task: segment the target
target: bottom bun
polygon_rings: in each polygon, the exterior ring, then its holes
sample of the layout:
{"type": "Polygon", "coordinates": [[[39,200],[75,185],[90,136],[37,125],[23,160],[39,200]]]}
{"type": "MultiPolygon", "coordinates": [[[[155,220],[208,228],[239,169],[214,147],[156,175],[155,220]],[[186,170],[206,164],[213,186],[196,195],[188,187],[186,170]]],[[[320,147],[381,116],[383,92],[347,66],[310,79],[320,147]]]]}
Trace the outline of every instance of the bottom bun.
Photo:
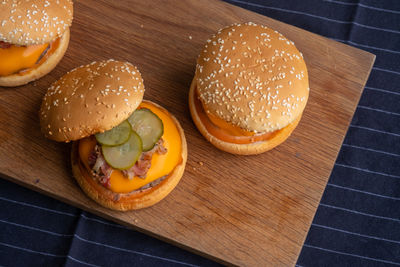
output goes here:
{"type": "MultiPolygon", "coordinates": [[[[101,205],[110,209],[124,211],[145,208],[155,204],[167,196],[177,185],[183,175],[187,159],[187,146],[185,136],[182,128],[176,118],[170,114],[176,125],[180,134],[182,142],[182,160],[167,177],[158,184],[152,187],[142,190],[138,190],[128,193],[116,193],[106,188],[95,180],[81,161],[79,155],[79,141],[74,142],[72,146],[71,159],[73,175],[82,189],[88,196],[101,205]]],[[[152,103],[161,109],[166,110],[156,104],[152,103]]]]}
{"type": "Polygon", "coordinates": [[[279,132],[271,138],[265,141],[260,141],[252,143],[246,144],[238,144],[227,142],[217,138],[209,133],[207,129],[202,122],[197,112],[194,100],[196,87],[195,84],[195,79],[193,79],[190,89],[189,96],[189,106],[191,115],[194,122],[196,126],[202,135],[212,144],[219,149],[233,154],[246,155],[253,155],[262,153],[272,149],[284,142],[291,134],[298,124],[301,118],[301,115],[294,121],[284,128],[280,130],[278,130],[279,132]]]}
{"type": "Polygon", "coordinates": [[[64,55],[67,49],[69,43],[70,37],[70,32],[68,28],[61,38],[58,48],[45,61],[36,68],[29,71],[25,74],[16,74],[0,77],[0,86],[13,87],[23,85],[40,78],[47,74],[55,68],[64,55]]]}

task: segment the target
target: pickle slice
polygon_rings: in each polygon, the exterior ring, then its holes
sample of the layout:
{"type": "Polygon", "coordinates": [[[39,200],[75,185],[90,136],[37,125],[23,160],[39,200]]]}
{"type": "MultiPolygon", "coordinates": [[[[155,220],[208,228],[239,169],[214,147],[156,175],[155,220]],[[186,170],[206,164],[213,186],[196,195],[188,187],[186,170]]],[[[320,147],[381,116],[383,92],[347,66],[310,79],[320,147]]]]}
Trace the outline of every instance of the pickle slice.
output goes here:
{"type": "Polygon", "coordinates": [[[131,168],[136,162],[139,158],[142,152],[142,142],[140,138],[136,133],[132,131],[129,138],[127,142],[117,146],[110,146],[102,145],[102,152],[105,159],[108,164],[114,168],[122,170],[131,168]]]}
{"type": "Polygon", "coordinates": [[[98,142],[103,145],[111,146],[115,146],[120,145],[126,142],[130,138],[131,132],[131,128],[130,124],[126,121],[123,121],[122,123],[115,127],[110,130],[106,131],[105,132],[96,134],[95,136],[98,142]]]}
{"type": "Polygon", "coordinates": [[[164,129],[162,120],[155,114],[150,110],[146,108],[142,108],[135,111],[133,113],[128,119],[129,123],[131,124],[132,128],[140,137],[142,141],[143,147],[143,151],[147,151],[151,150],[163,134],[164,129]]]}

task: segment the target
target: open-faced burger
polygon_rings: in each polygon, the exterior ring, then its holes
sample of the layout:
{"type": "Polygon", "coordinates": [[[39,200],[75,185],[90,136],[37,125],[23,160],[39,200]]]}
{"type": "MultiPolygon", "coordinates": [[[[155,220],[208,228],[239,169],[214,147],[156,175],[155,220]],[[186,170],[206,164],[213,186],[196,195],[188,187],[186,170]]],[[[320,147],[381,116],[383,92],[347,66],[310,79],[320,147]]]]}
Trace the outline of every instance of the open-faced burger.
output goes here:
{"type": "Polygon", "coordinates": [[[144,88],[142,77],[137,68],[129,63],[109,60],[89,64],[70,71],[52,85],[44,96],[40,111],[40,122],[42,131],[46,137],[56,141],[67,142],[73,141],[71,155],[73,175],[86,194],[101,205],[116,210],[127,210],[144,208],[153,205],[168,195],[177,185],[183,174],[187,158],[187,147],[184,132],[176,118],[165,109],[150,101],[143,100],[144,88]]]}

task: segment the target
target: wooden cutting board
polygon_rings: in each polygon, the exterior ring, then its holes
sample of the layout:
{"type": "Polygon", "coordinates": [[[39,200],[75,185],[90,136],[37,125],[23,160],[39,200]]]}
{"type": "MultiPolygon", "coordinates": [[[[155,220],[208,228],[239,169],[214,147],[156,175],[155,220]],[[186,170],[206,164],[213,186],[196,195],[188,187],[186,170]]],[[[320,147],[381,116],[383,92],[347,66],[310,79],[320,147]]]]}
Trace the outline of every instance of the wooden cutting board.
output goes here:
{"type": "Polygon", "coordinates": [[[82,0],[74,2],[74,16],[69,49],[60,64],[49,75],[31,84],[13,89],[0,88],[0,173],[5,178],[111,220],[118,222],[221,262],[237,265],[271,266],[295,264],[330,174],[345,134],[376,56],[368,53],[222,2],[207,0],[168,1],[164,0],[140,1],[117,1],[82,0]],[[144,210],[122,213],[108,210],[97,205],[84,195],[72,177],[69,158],[71,145],[46,140],[39,131],[38,112],[42,97],[51,83],[76,66],[108,58],[132,62],[141,70],[146,86],[145,98],[163,105],[179,119],[186,133],[189,155],[185,173],[179,185],[168,197],[155,206],[144,210]],[[279,31],[292,40],[304,55],[310,74],[310,98],[299,126],[285,143],[270,152],[255,156],[235,156],[217,150],[200,135],[191,120],[187,104],[189,86],[192,80],[197,56],[207,38],[220,28],[234,23],[247,21],[261,23],[279,31]]]}

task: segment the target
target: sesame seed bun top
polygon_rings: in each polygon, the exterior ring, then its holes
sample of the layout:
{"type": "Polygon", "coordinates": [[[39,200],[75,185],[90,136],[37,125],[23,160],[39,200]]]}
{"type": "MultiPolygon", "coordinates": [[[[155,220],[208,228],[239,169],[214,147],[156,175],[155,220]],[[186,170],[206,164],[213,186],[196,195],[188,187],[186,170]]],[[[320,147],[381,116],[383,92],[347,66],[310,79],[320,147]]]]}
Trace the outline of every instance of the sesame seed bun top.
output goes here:
{"type": "Polygon", "coordinates": [[[0,2],[0,41],[6,42],[19,45],[28,45],[49,43],[62,35],[65,31],[71,25],[73,16],[73,4],[71,0],[58,0],[54,1],[42,0],[24,0],[18,1],[4,0],[0,2]]]}
{"type": "Polygon", "coordinates": [[[298,51],[293,42],[289,40],[279,33],[269,28],[251,23],[233,25],[219,31],[208,40],[197,61],[195,80],[199,97],[206,111],[248,131],[257,132],[271,132],[283,128],[300,116],[305,108],[309,93],[308,73],[302,54],[298,51]]]}
{"type": "Polygon", "coordinates": [[[40,121],[41,129],[45,136],[53,140],[67,142],[80,139],[101,132],[108,130],[116,126],[129,117],[142,101],[144,92],[144,87],[141,75],[137,68],[128,62],[122,62],[111,60],[106,61],[96,62],[73,69],[51,85],[43,99],[40,111],[40,121]]]}

